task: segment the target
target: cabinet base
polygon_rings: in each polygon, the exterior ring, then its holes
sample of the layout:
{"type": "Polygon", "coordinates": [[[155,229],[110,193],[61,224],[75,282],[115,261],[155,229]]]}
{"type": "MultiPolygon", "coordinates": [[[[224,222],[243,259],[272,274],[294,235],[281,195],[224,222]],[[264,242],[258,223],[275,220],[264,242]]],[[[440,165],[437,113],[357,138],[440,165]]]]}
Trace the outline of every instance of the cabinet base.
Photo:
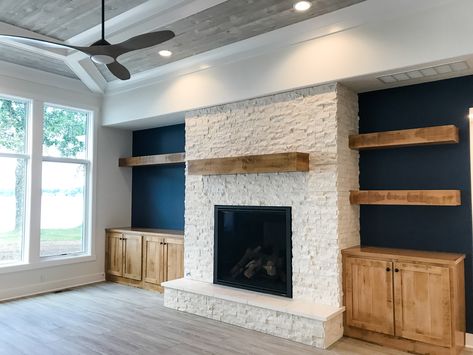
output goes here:
{"type": "Polygon", "coordinates": [[[458,355],[463,349],[463,347],[456,347],[448,348],[429,344],[412,340],[397,337],[362,329],[352,327],[344,325],[344,336],[363,340],[372,343],[401,350],[409,353],[431,355],[458,355]]]}
{"type": "Polygon", "coordinates": [[[156,291],[160,293],[163,293],[164,289],[159,285],[149,283],[139,280],[134,280],[118,276],[107,274],[106,275],[106,280],[111,282],[115,282],[121,284],[134,287],[145,289],[156,291]]]}

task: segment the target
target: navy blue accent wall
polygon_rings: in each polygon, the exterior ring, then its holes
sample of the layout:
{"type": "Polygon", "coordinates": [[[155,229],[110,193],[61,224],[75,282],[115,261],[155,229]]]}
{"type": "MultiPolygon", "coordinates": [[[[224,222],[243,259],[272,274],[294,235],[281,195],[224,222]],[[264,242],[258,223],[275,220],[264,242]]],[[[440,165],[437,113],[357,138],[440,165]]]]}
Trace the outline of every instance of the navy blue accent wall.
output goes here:
{"type": "MultiPolygon", "coordinates": [[[[175,229],[184,230],[184,201],[185,179],[185,167],[183,163],[179,165],[133,167],[132,198],[132,227],[175,229]]],[[[137,156],[183,152],[185,148],[185,129],[184,124],[176,125],[133,132],[133,156],[137,156]]]]}
{"type": "Polygon", "coordinates": [[[473,334],[473,280],[472,257],[472,225],[468,110],[473,106],[473,76],[458,78],[411,86],[366,93],[359,95],[360,115],[360,133],[412,128],[449,124],[455,124],[460,130],[460,144],[423,146],[393,149],[364,151],[360,152],[360,189],[461,189],[462,206],[456,207],[414,206],[361,206],[360,224],[362,245],[402,248],[436,251],[457,252],[466,254],[465,274],[467,309],[467,331],[473,334]]]}

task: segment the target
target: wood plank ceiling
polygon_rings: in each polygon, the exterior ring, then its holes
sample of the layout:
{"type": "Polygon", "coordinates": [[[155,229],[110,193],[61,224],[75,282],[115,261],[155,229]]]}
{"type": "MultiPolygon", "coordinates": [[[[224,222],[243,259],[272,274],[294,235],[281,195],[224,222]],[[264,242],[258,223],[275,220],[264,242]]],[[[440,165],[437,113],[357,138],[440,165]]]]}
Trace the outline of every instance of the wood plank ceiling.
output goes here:
{"type": "MultiPolygon", "coordinates": [[[[312,0],[312,7],[305,13],[296,13],[293,8],[294,0],[229,0],[166,26],[177,34],[175,38],[158,46],[130,53],[120,57],[119,61],[125,65],[133,75],[176,61],[302,21],[338,10],[366,0],[312,0]],[[167,49],[173,51],[173,57],[163,58],[157,54],[160,49],[167,49]]],[[[1,0],[0,5],[0,21],[20,27],[61,40],[66,40],[100,23],[100,0],[1,0]]],[[[37,54],[27,53],[18,53],[19,50],[0,43],[0,60],[6,61],[74,78],[74,73],[63,63],[57,63],[50,59],[37,54]]],[[[112,18],[145,2],[144,0],[106,0],[106,18],[112,18]]],[[[104,66],[97,66],[107,81],[117,80],[104,66]]]]}
{"type": "MultiPolygon", "coordinates": [[[[189,17],[176,22],[166,27],[175,32],[176,36],[174,39],[155,47],[129,53],[120,57],[119,61],[127,67],[133,75],[145,71],[182,59],[274,30],[311,18],[332,12],[351,5],[361,2],[365,0],[312,0],[312,6],[307,12],[299,13],[293,10],[294,0],[229,0],[225,2],[189,17]],[[162,49],[173,51],[173,56],[169,58],[160,57],[157,53],[162,49]]],[[[117,80],[104,66],[97,66],[107,81],[117,80]]]]}

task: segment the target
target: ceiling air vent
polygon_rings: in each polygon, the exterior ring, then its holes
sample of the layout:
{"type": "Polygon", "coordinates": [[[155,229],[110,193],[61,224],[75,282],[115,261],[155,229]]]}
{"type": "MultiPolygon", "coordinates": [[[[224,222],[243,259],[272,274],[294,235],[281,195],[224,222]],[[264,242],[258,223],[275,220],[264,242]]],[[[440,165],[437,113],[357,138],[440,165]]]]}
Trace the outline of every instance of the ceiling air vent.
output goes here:
{"type": "Polygon", "coordinates": [[[385,84],[388,84],[405,81],[432,77],[438,75],[442,75],[456,72],[460,72],[471,68],[466,61],[461,61],[429,67],[403,72],[377,77],[378,80],[385,84]]]}

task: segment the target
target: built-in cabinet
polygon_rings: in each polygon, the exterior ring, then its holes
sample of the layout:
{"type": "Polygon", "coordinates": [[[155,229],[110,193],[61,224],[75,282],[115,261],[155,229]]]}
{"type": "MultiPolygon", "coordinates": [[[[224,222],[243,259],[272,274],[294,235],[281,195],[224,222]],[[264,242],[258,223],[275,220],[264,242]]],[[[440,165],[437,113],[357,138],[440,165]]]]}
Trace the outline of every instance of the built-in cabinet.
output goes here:
{"type": "Polygon", "coordinates": [[[395,347],[410,352],[425,354],[457,354],[463,349],[465,337],[464,255],[459,254],[424,252],[368,247],[354,247],[342,251],[344,274],[344,300],[346,308],[345,321],[345,335],[395,347]]]}
{"type": "Polygon", "coordinates": [[[165,281],[182,278],[184,274],[183,267],[184,246],[182,232],[178,231],[143,229],[133,229],[125,228],[123,229],[108,229],[106,235],[106,272],[107,280],[155,290],[162,291],[160,284],[165,281]]]}

